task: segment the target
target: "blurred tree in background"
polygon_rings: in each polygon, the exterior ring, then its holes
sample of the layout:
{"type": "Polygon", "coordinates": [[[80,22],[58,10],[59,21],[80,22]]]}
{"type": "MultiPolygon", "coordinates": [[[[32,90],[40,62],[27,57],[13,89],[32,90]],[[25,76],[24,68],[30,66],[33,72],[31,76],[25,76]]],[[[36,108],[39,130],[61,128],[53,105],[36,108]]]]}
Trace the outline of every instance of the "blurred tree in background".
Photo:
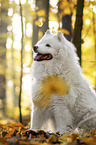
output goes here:
{"type": "Polygon", "coordinates": [[[0,17],[0,97],[2,105],[2,108],[1,108],[4,115],[6,112],[6,87],[5,89],[6,85],[6,47],[7,33],[8,19],[7,15],[8,11],[8,1],[4,0],[5,1],[1,1],[0,17]]]}
{"type": "MultiPolygon", "coordinates": [[[[23,70],[21,99],[21,103],[23,119],[24,123],[29,121],[30,108],[31,102],[30,104],[31,88],[31,75],[30,71],[32,60],[32,47],[44,34],[47,29],[56,34],[58,30],[61,30],[62,32],[68,40],[73,42],[77,48],[77,52],[81,61],[83,71],[87,79],[96,91],[96,1],[94,0],[55,0],[21,0],[22,11],[23,33],[24,31],[23,42],[23,56],[22,60],[23,64],[22,68],[23,70]],[[78,5],[81,12],[77,13],[78,9],[78,5]],[[85,2],[83,3],[79,4],[76,2],[85,2]],[[82,16],[82,18],[78,16],[82,16]]],[[[19,102],[20,83],[21,61],[21,51],[22,33],[21,22],[20,7],[19,0],[0,0],[0,118],[5,117],[5,112],[7,118],[18,120],[19,114],[18,102],[19,102]]]]}
{"type": "Polygon", "coordinates": [[[73,43],[77,49],[77,54],[78,54],[80,61],[80,65],[81,63],[81,50],[82,36],[81,31],[82,33],[83,21],[83,12],[84,4],[84,0],[77,0],[77,4],[76,8],[77,6],[76,13],[76,18],[74,30],[73,39],[73,43]]]}
{"type": "Polygon", "coordinates": [[[62,32],[64,32],[64,34],[67,39],[67,40],[71,41],[72,39],[72,16],[75,5],[73,4],[72,0],[64,0],[66,1],[60,0],[58,4],[58,9],[59,15],[61,18],[62,28],[62,32]]]}
{"type": "Polygon", "coordinates": [[[33,10],[31,14],[34,16],[33,27],[33,34],[32,41],[33,39],[32,43],[33,45],[36,44],[36,43],[40,37],[42,37],[47,29],[49,28],[48,24],[49,16],[49,0],[36,0],[35,3],[35,7],[36,5],[35,10],[35,14],[33,10]]]}

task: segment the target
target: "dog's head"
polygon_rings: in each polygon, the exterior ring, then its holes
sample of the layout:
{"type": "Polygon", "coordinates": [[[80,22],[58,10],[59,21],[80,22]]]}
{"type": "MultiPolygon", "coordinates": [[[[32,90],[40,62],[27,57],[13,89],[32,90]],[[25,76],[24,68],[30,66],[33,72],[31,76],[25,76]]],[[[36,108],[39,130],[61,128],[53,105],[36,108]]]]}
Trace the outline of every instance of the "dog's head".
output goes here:
{"type": "Polygon", "coordinates": [[[36,45],[34,45],[33,50],[33,57],[34,61],[49,61],[49,60],[51,61],[55,59],[60,59],[60,58],[68,56],[69,58],[69,54],[71,56],[73,52],[73,56],[74,54],[74,50],[72,50],[71,52],[72,47],[74,49],[74,46],[70,42],[66,40],[61,31],[58,32],[57,35],[55,35],[51,34],[49,30],[47,30],[47,31],[43,37],[42,36],[41,40],[36,43],[36,45]]]}

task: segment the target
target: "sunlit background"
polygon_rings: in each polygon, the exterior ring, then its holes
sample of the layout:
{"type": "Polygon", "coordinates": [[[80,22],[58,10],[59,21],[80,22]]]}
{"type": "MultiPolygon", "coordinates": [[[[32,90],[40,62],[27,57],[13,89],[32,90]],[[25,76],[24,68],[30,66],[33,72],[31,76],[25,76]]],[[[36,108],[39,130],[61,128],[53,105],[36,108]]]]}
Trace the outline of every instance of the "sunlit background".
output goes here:
{"type": "MultiPolygon", "coordinates": [[[[6,87],[6,96],[7,104],[6,102],[7,107],[6,112],[6,116],[17,120],[19,114],[18,107],[18,97],[20,85],[20,70],[21,72],[20,61],[21,41],[22,36],[21,25],[20,9],[19,4],[19,0],[9,0],[8,16],[9,16],[11,21],[9,25],[7,27],[7,35],[6,50],[7,48],[6,55],[7,63],[6,76],[7,80],[6,87]],[[13,3],[14,1],[14,5],[13,7],[13,3]]],[[[21,0],[21,2],[23,10],[23,15],[24,35],[24,41],[23,62],[23,73],[22,100],[22,115],[26,117],[25,120],[28,118],[29,119],[31,100],[30,102],[31,90],[31,73],[32,53],[32,44],[33,24],[35,8],[35,0],[21,0]]],[[[89,6],[89,0],[86,0],[86,2],[84,10],[84,19],[83,17],[84,23],[82,35],[82,38],[84,42],[82,45],[82,65],[83,71],[88,81],[92,86],[94,88],[95,88],[96,74],[96,63],[95,44],[93,28],[93,13],[96,14],[96,3],[94,4],[90,4],[89,6]]],[[[61,22],[59,25],[58,21],[56,13],[58,12],[58,5],[57,7],[58,0],[50,0],[50,5],[51,7],[49,17],[49,27],[51,32],[57,33],[60,24],[62,26],[61,22]]],[[[72,19],[72,25],[74,28],[75,17],[76,11],[74,8],[72,19]]],[[[43,18],[42,16],[39,20],[39,27],[42,27],[43,22],[43,18]]],[[[3,115],[1,111],[0,118],[4,117],[4,113],[3,115]]],[[[73,4],[76,3],[76,0],[73,0],[73,4]]],[[[94,0],[90,0],[91,2],[95,2],[94,0]]],[[[1,99],[0,102],[2,104],[1,99]]]]}

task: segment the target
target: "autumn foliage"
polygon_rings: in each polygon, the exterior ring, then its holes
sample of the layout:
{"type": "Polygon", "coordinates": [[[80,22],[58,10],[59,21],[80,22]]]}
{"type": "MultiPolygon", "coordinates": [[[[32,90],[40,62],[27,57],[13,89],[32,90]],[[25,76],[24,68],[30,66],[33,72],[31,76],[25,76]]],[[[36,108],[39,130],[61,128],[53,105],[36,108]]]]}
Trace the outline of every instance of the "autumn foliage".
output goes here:
{"type": "Polygon", "coordinates": [[[91,131],[85,131],[83,130],[80,134],[78,133],[72,133],[68,135],[66,134],[61,134],[60,135],[58,131],[55,135],[55,133],[46,132],[42,130],[35,131],[33,130],[28,129],[28,126],[24,126],[19,122],[17,123],[6,125],[0,125],[0,145],[42,145],[40,144],[46,145],[50,145],[54,144],[59,145],[59,144],[64,145],[96,145],[96,129],[94,129],[91,131]]]}

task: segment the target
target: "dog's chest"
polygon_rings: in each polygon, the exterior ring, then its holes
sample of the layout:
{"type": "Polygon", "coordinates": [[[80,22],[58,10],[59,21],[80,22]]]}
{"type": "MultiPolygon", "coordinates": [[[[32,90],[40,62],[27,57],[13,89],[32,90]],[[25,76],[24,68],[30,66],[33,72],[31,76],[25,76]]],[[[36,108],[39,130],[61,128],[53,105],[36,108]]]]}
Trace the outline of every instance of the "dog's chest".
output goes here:
{"type": "Polygon", "coordinates": [[[51,103],[51,97],[55,97],[57,94],[59,98],[59,96],[63,96],[67,94],[68,94],[69,90],[69,87],[67,83],[63,78],[56,76],[52,76],[54,75],[46,77],[41,81],[41,82],[38,92],[38,97],[36,98],[34,98],[34,102],[35,106],[37,106],[39,108],[49,107],[51,103]]]}

